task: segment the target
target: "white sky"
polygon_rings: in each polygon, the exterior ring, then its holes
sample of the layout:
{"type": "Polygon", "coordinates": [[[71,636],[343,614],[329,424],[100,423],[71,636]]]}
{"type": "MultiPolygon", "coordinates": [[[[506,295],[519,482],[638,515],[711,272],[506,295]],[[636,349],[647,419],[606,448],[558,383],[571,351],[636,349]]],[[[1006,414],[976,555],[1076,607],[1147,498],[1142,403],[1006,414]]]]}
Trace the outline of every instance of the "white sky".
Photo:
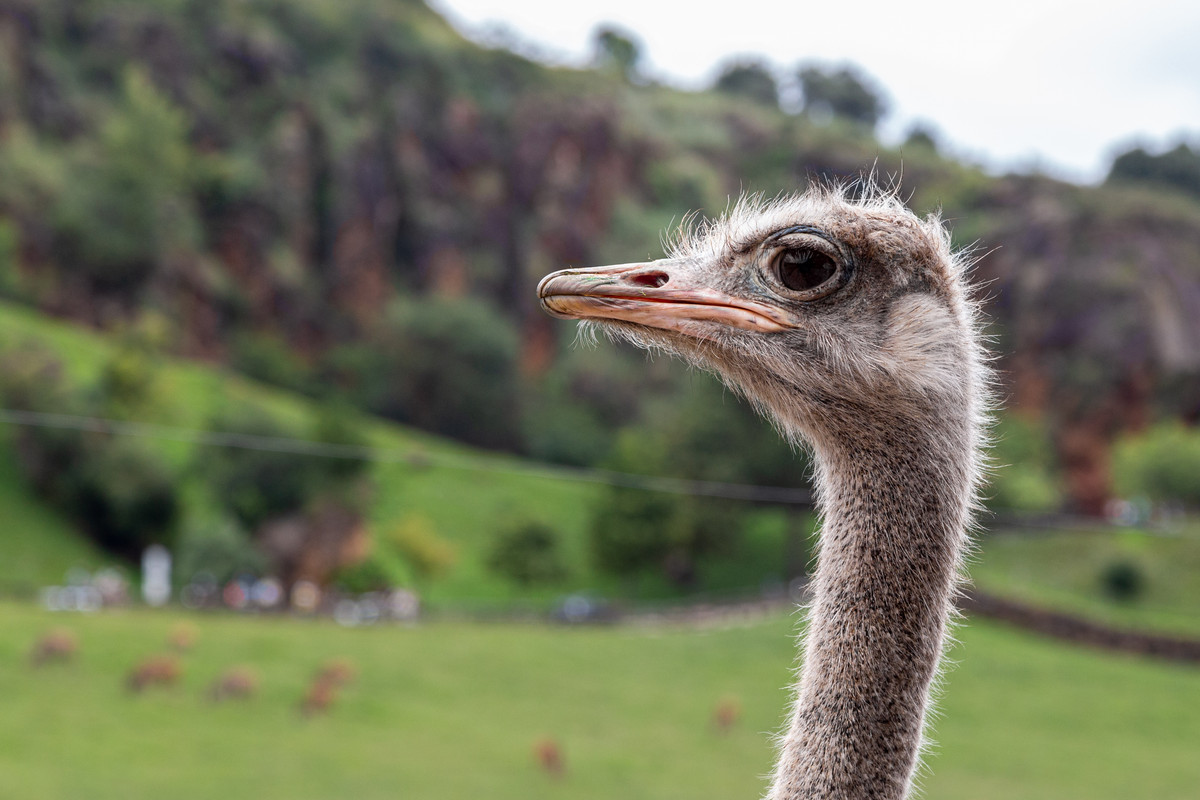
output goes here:
{"type": "Polygon", "coordinates": [[[608,0],[603,4],[574,4],[567,0],[432,0],[468,36],[500,23],[559,63],[582,64],[588,59],[591,34],[599,22],[615,23],[640,38],[649,75],[683,88],[697,88],[712,80],[720,63],[732,56],[758,55],[789,71],[798,61],[856,62],[889,92],[892,110],[883,130],[885,140],[896,141],[915,119],[931,121],[954,153],[997,170],[1038,167],[1071,180],[1094,181],[1103,177],[1115,148],[1137,141],[1161,149],[1187,135],[1200,140],[1200,0],[1098,0],[1089,3],[1054,0],[974,3],[969,0],[792,0],[733,0],[683,3],[658,0],[608,0]]]}

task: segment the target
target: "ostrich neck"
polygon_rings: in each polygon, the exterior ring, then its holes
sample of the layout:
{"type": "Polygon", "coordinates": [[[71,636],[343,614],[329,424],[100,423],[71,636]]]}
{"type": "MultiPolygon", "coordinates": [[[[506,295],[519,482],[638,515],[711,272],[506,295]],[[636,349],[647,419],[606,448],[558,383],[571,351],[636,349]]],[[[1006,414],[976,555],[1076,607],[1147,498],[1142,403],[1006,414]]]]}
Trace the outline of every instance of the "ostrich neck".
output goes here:
{"type": "Polygon", "coordinates": [[[920,415],[919,421],[876,416],[817,441],[818,478],[824,515],[805,649],[794,714],[785,738],[771,796],[772,800],[897,800],[906,796],[919,758],[925,714],[943,645],[959,567],[971,487],[973,438],[967,413],[956,422],[953,415],[920,415]]]}

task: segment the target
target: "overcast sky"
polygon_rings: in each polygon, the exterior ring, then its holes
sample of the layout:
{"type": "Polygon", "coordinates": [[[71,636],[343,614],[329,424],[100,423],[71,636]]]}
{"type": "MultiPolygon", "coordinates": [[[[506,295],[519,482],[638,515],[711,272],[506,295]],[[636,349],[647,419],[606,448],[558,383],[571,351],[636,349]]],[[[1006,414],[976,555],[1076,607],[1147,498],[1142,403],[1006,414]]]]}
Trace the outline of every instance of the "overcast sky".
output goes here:
{"type": "Polygon", "coordinates": [[[884,127],[885,140],[896,141],[915,119],[932,122],[955,153],[995,170],[1035,166],[1068,179],[1091,182],[1103,178],[1114,149],[1137,141],[1160,149],[1186,135],[1200,141],[1200,0],[1157,0],[1075,3],[1053,0],[974,3],[969,0],[827,0],[823,2],[744,0],[681,3],[656,0],[614,0],[592,5],[550,0],[432,0],[467,35],[499,22],[561,63],[582,64],[587,59],[592,31],[599,22],[616,23],[640,39],[650,75],[683,88],[697,88],[711,81],[720,63],[733,56],[758,55],[787,70],[800,61],[857,62],[887,90],[893,110],[884,127]]]}

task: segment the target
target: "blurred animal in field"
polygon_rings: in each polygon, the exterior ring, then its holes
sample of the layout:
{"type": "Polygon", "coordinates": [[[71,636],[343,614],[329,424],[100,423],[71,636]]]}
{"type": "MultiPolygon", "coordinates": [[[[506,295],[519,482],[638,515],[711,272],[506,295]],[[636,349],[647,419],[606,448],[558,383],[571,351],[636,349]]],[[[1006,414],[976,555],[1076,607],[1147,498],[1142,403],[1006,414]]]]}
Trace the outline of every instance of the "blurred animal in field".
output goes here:
{"type": "Polygon", "coordinates": [[[171,630],[168,636],[168,646],[173,650],[180,653],[185,653],[190,651],[195,645],[198,635],[198,631],[195,625],[186,622],[182,622],[175,625],[171,630]]]}
{"type": "Polygon", "coordinates": [[[300,705],[301,713],[306,716],[327,712],[337,699],[341,689],[353,681],[357,675],[356,667],[348,659],[340,658],[328,661],[320,668],[312,680],[300,705]]]}
{"type": "Polygon", "coordinates": [[[145,659],[134,666],[127,676],[126,683],[128,689],[136,694],[154,686],[172,686],[178,682],[183,672],[181,663],[175,655],[155,655],[145,659]]]}
{"type": "Polygon", "coordinates": [[[713,721],[714,726],[719,733],[727,735],[740,720],[742,713],[742,707],[740,702],[737,698],[727,697],[719,701],[714,710],[713,721]]]}
{"type": "Polygon", "coordinates": [[[217,703],[226,700],[245,700],[254,696],[257,692],[259,685],[259,679],[257,673],[248,667],[232,667],[223,672],[211,685],[208,692],[210,699],[217,703]]]}
{"type": "Polygon", "coordinates": [[[71,631],[64,629],[57,629],[48,632],[38,639],[31,651],[29,656],[30,662],[33,666],[38,667],[53,663],[63,663],[73,661],[78,652],[78,642],[75,636],[71,631]]]}
{"type": "Polygon", "coordinates": [[[546,737],[535,742],[533,749],[533,755],[540,768],[550,776],[556,778],[561,778],[565,773],[565,757],[561,745],[554,739],[546,737]]]}
{"type": "Polygon", "coordinates": [[[949,235],[937,217],[917,218],[895,196],[868,183],[856,199],[844,188],[821,188],[775,200],[743,199],[723,219],[684,226],[665,260],[559,271],[544,278],[537,291],[545,311],[651,350],[667,351],[716,374],[772,419],[786,438],[812,448],[822,525],[794,709],[781,745],[770,796],[774,800],[898,800],[908,795],[918,763],[931,689],[942,654],[983,463],[989,380],[963,257],[951,250],[949,235]]]}
{"type": "Polygon", "coordinates": [[[339,658],[327,661],[317,673],[316,680],[329,683],[340,688],[350,684],[357,676],[357,670],[354,664],[349,659],[339,658]]]}

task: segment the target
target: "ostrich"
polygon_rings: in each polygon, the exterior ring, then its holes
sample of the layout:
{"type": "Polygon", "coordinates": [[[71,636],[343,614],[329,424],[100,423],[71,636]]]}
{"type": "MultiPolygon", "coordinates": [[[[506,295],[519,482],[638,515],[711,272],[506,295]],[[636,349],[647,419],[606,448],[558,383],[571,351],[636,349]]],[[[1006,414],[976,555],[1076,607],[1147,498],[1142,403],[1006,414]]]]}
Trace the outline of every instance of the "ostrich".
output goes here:
{"type": "Polygon", "coordinates": [[[822,187],[771,202],[745,197],[722,219],[683,227],[666,260],[555,272],[542,280],[537,290],[543,308],[555,317],[580,319],[647,349],[665,350],[716,374],[772,419],[785,437],[812,447],[821,527],[803,654],[790,721],[784,734],[769,796],[773,800],[891,800],[907,796],[917,768],[931,692],[947,633],[983,460],[988,379],[962,258],[951,251],[948,234],[938,218],[918,219],[892,194],[868,185],[858,200],[843,187],[822,187]]]}

